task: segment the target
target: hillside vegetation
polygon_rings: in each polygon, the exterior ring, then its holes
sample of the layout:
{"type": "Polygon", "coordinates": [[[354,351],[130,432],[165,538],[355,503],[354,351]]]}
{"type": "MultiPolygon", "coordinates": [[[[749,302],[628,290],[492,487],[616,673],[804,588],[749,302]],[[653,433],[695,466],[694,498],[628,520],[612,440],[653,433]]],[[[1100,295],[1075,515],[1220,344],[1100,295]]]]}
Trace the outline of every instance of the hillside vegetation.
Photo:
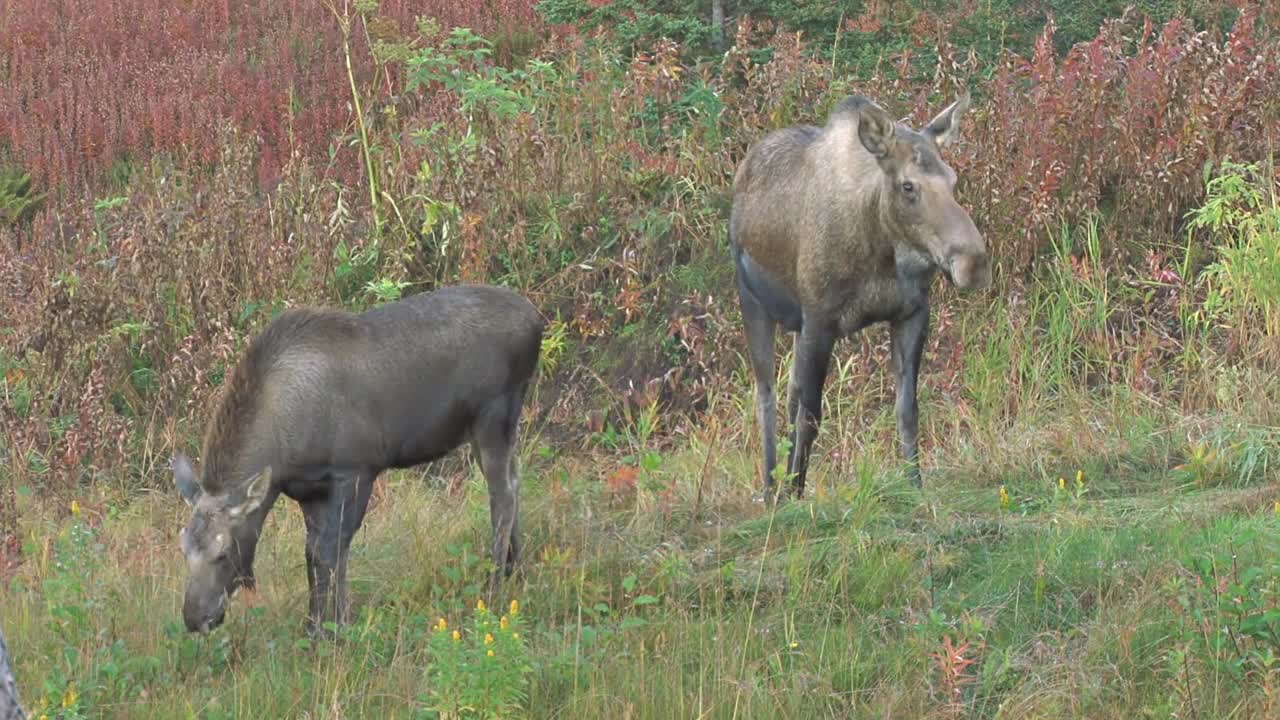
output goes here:
{"type": "Polygon", "coordinates": [[[16,2],[0,9],[0,616],[24,702],[34,717],[604,717],[1251,718],[1280,716],[1280,375],[1280,191],[1274,148],[1280,132],[1280,14],[1266,2],[1041,3],[852,3],[730,2],[721,49],[704,15],[652,0],[449,3],[213,3],[158,8],[141,0],[16,2]],[[206,637],[185,634],[179,612],[186,571],[176,537],[188,514],[173,489],[168,460],[177,449],[194,455],[223,379],[253,334],[289,305],[320,304],[360,309],[457,281],[498,283],[523,291],[550,319],[538,379],[521,432],[523,564],[491,608],[476,609],[488,573],[485,483],[464,450],[431,466],[386,475],[351,553],[355,619],[334,644],[306,639],[302,517],[292,502],[276,503],[258,557],[259,589],[234,598],[226,626],[206,637]],[[818,123],[847,94],[864,93],[917,127],[966,88],[975,102],[947,159],[962,178],[957,193],[988,240],[997,273],[991,290],[961,295],[939,279],[920,387],[924,490],[912,489],[899,463],[885,328],[838,344],[806,498],[774,508],[751,502],[759,474],[758,438],[726,236],[730,180],[747,147],[773,128],[818,123]]]}

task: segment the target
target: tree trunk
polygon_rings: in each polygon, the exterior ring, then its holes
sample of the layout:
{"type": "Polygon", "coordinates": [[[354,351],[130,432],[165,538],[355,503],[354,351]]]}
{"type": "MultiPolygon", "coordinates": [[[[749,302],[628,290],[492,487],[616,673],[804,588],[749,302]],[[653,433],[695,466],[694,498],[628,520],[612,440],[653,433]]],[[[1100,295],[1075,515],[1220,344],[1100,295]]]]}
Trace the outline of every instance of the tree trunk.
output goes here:
{"type": "Polygon", "coordinates": [[[721,53],[724,49],[724,26],[725,22],[724,7],[724,0],[712,0],[712,14],[711,18],[713,43],[716,50],[721,53]]]}
{"type": "Polygon", "coordinates": [[[0,631],[0,720],[23,720],[24,715],[18,699],[16,683],[10,667],[9,655],[5,644],[2,631],[0,631]]]}

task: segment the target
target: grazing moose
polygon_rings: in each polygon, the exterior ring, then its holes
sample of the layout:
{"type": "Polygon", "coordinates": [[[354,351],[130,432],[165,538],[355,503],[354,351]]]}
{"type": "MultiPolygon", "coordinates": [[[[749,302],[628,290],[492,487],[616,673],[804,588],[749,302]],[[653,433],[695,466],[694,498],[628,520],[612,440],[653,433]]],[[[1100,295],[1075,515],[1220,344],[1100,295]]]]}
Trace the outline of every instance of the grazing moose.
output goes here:
{"type": "Polygon", "coordinates": [[[292,309],[280,315],[254,339],[231,376],[204,438],[202,474],[181,453],[174,458],[175,484],[194,512],[179,538],[190,571],[182,613],[188,630],[205,633],[222,623],[228,598],[241,586],[252,587],[254,553],[267,513],[281,493],[300,503],[306,527],[305,553],[310,591],[308,630],[323,635],[324,622],[346,622],[345,580],[350,542],[363,521],[374,480],[386,468],[404,468],[431,461],[470,441],[487,481],[493,530],[493,561],[509,576],[518,556],[518,481],[515,470],[515,443],[524,399],[539,358],[545,323],[530,301],[509,290],[484,286],[457,286],[411,297],[357,314],[325,309],[292,309]]]}
{"type": "Polygon", "coordinates": [[[949,144],[970,101],[967,92],[918,132],[896,123],[882,108],[863,96],[846,97],[831,113],[825,127],[794,126],[772,131],[750,149],[735,173],[729,238],[754,380],[757,417],[763,442],[765,495],[774,495],[776,409],[774,350],[776,325],[796,334],[795,357],[788,390],[787,417],[792,424],[792,442],[788,466],[797,496],[803,493],[810,450],[822,418],[821,394],[835,341],[879,321],[891,324],[891,354],[897,381],[896,412],[898,432],[912,482],[919,488],[916,381],[928,327],[930,282],[939,269],[959,288],[978,289],[991,284],[990,261],[983,237],[953,195],[956,174],[939,156],[939,147],[949,144]]]}

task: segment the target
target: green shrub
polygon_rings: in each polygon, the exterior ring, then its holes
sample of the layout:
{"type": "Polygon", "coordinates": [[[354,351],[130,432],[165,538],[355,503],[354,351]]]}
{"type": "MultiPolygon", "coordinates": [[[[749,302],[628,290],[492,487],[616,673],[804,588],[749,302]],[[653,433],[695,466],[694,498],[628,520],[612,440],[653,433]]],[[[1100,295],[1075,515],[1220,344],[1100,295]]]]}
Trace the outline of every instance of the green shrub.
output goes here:
{"type": "Polygon", "coordinates": [[[0,226],[9,226],[27,222],[33,217],[45,198],[45,193],[34,193],[32,189],[32,180],[30,174],[15,168],[0,168],[0,226]]]}
{"type": "Polygon", "coordinates": [[[509,717],[520,711],[527,699],[529,675],[532,671],[525,640],[522,636],[523,618],[516,600],[511,601],[508,613],[496,618],[481,601],[477,604],[468,629],[450,629],[446,620],[440,617],[428,642],[430,657],[426,672],[430,684],[427,693],[426,716],[446,720],[466,718],[490,718],[509,717]]]}

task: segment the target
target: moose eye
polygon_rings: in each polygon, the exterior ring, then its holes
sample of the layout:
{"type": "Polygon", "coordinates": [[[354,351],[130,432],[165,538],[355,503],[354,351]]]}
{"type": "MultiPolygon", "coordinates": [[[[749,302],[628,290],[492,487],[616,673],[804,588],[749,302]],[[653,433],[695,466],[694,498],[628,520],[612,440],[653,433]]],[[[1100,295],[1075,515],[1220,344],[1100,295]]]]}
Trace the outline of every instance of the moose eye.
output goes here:
{"type": "Polygon", "coordinates": [[[903,192],[908,195],[914,193],[915,189],[915,185],[911,180],[906,180],[901,183],[901,188],[903,192]]]}

